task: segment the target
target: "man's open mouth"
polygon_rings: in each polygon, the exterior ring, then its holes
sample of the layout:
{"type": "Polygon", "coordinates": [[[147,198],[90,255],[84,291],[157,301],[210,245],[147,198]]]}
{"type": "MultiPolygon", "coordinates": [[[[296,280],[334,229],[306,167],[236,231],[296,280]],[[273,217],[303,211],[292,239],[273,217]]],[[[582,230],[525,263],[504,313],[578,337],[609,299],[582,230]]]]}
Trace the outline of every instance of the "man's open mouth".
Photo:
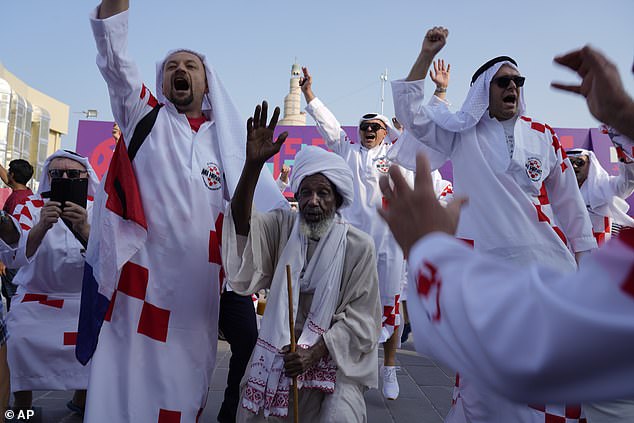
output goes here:
{"type": "Polygon", "coordinates": [[[368,133],[370,134],[366,134],[365,137],[368,140],[374,140],[376,138],[376,134],[372,133],[368,133]]]}
{"type": "Polygon", "coordinates": [[[508,95],[503,98],[503,102],[506,103],[511,104],[515,104],[517,99],[516,95],[512,94],[508,95]]]}
{"type": "Polygon", "coordinates": [[[180,91],[184,91],[189,90],[190,86],[189,82],[186,78],[182,77],[176,77],[174,80],[173,85],[175,90],[180,91]]]}

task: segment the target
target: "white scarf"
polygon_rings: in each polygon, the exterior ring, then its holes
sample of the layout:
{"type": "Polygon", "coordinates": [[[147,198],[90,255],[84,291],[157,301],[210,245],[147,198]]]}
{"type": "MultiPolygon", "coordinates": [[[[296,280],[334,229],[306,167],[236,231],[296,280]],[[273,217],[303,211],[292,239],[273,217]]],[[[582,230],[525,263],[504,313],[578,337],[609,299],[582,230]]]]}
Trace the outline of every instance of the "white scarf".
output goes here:
{"type": "MultiPolygon", "coordinates": [[[[339,296],[347,239],[348,226],[337,213],[329,230],[321,239],[311,259],[306,268],[302,279],[305,283],[300,283],[300,273],[305,266],[308,238],[300,232],[300,216],[298,215],[287,243],[278,261],[271,285],[266,310],[262,321],[258,339],[252,355],[251,365],[248,370],[246,390],[242,398],[242,406],[257,414],[261,408],[266,418],[270,415],[281,417],[287,416],[289,403],[289,388],[291,380],[285,376],[283,357],[279,350],[290,343],[290,330],[288,326],[288,299],[285,264],[291,265],[294,321],[296,317],[300,291],[300,285],[306,286],[305,292],[315,291],[311,307],[297,344],[299,348],[307,348],[315,344],[330,326],[339,296]]],[[[334,392],[336,380],[336,365],[328,354],[314,366],[298,377],[298,387],[314,388],[327,392],[334,392]]]]}
{"type": "Polygon", "coordinates": [[[629,206],[625,200],[615,195],[610,186],[610,176],[597,159],[593,151],[582,149],[575,149],[569,156],[587,155],[589,159],[589,163],[588,176],[580,188],[583,199],[592,212],[602,216],[607,216],[613,219],[615,223],[626,226],[634,226],[634,220],[627,213],[629,206]]]}
{"type": "MultiPolygon", "coordinates": [[[[199,57],[204,66],[208,85],[208,92],[203,99],[202,110],[209,119],[215,121],[216,132],[222,162],[229,195],[232,196],[239,180],[246,155],[246,120],[242,118],[215,70],[207,61],[205,55],[188,49],[176,49],[169,52],[164,59],[156,63],[156,90],[158,101],[165,104],[169,102],[162,91],[163,75],[163,66],[168,57],[177,52],[181,51],[190,53],[199,57]]],[[[259,211],[266,211],[278,208],[289,208],[288,203],[282,195],[277,187],[268,167],[264,166],[261,171],[255,193],[254,200],[259,211]]]]}
{"type": "MultiPolygon", "coordinates": [[[[428,116],[439,126],[449,131],[459,133],[467,130],[478,124],[478,123],[489,107],[489,96],[491,80],[496,73],[503,65],[507,65],[519,71],[515,65],[508,61],[504,61],[495,64],[480,75],[478,77],[471,87],[459,112],[454,113],[449,110],[444,103],[439,102],[432,105],[427,105],[423,106],[427,111],[428,116]]],[[[520,95],[517,116],[524,115],[526,107],[524,99],[523,87],[519,89],[520,95]]]]}

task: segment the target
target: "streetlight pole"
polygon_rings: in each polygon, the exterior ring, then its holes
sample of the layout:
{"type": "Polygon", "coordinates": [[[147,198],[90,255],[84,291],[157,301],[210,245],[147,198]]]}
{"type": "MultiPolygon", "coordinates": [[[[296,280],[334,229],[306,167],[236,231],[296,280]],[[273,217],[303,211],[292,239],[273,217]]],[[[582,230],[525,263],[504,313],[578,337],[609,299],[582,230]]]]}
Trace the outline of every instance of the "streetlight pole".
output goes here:
{"type": "Polygon", "coordinates": [[[388,79],[388,71],[386,67],[384,74],[383,72],[380,76],[381,84],[381,114],[385,113],[384,112],[384,89],[385,83],[388,79]]]}

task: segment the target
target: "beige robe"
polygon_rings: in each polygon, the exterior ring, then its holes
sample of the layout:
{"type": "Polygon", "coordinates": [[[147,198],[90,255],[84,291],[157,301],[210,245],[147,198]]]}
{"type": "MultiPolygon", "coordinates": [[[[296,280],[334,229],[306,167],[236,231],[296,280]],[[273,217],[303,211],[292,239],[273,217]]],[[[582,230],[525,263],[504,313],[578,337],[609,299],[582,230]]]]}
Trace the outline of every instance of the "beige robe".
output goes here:
{"type": "MultiPolygon", "coordinates": [[[[373,240],[366,234],[350,225],[347,234],[347,248],[345,252],[344,265],[339,298],[330,328],[323,336],[330,355],[337,365],[337,385],[333,394],[325,394],[311,390],[300,390],[300,407],[308,395],[320,398],[318,402],[329,403],[326,411],[318,405],[309,407],[315,411],[310,416],[300,410],[303,421],[324,421],[327,417],[329,422],[333,422],[332,410],[339,410],[340,417],[335,416],[334,421],[365,421],[365,407],[362,396],[364,389],[378,387],[378,362],[377,343],[381,325],[381,312],[373,240]],[[336,398],[341,391],[339,404],[333,404],[324,397],[331,395],[336,398]],[[347,395],[354,390],[353,400],[347,395]],[[363,410],[352,409],[363,406],[363,410]],[[328,416],[322,415],[328,410],[328,416]]],[[[279,209],[266,214],[254,214],[251,219],[251,228],[243,253],[239,255],[238,239],[229,210],[224,221],[223,236],[223,259],[230,286],[238,294],[247,295],[270,286],[276,266],[290,234],[296,217],[296,212],[279,209]]],[[[298,326],[302,326],[312,301],[312,294],[301,294],[296,321],[298,326]]],[[[247,410],[240,409],[239,414],[255,416],[247,410]]],[[[269,295],[279,295],[273,291],[269,295]]],[[[281,326],[289,322],[279,322],[281,326]]]]}

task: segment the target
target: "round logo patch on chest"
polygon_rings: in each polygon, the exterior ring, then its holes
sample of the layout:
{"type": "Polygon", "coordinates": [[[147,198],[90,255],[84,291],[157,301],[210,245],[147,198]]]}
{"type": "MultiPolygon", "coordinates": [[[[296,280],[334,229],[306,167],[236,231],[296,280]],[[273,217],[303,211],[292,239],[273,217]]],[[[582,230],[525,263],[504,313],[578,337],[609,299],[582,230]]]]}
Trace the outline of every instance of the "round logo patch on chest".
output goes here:
{"type": "Polygon", "coordinates": [[[381,173],[385,174],[389,171],[390,164],[389,160],[384,156],[383,157],[379,157],[375,159],[375,163],[374,163],[377,170],[381,173]]]}
{"type": "Polygon", "coordinates": [[[527,160],[525,165],[526,169],[527,175],[531,180],[531,181],[536,182],[540,180],[543,172],[542,167],[542,163],[540,159],[535,157],[529,157],[527,160]]]}
{"type": "Polygon", "coordinates": [[[222,177],[221,172],[218,165],[214,164],[216,163],[209,162],[204,167],[201,172],[202,179],[206,187],[211,190],[219,190],[222,186],[222,177]]]}

